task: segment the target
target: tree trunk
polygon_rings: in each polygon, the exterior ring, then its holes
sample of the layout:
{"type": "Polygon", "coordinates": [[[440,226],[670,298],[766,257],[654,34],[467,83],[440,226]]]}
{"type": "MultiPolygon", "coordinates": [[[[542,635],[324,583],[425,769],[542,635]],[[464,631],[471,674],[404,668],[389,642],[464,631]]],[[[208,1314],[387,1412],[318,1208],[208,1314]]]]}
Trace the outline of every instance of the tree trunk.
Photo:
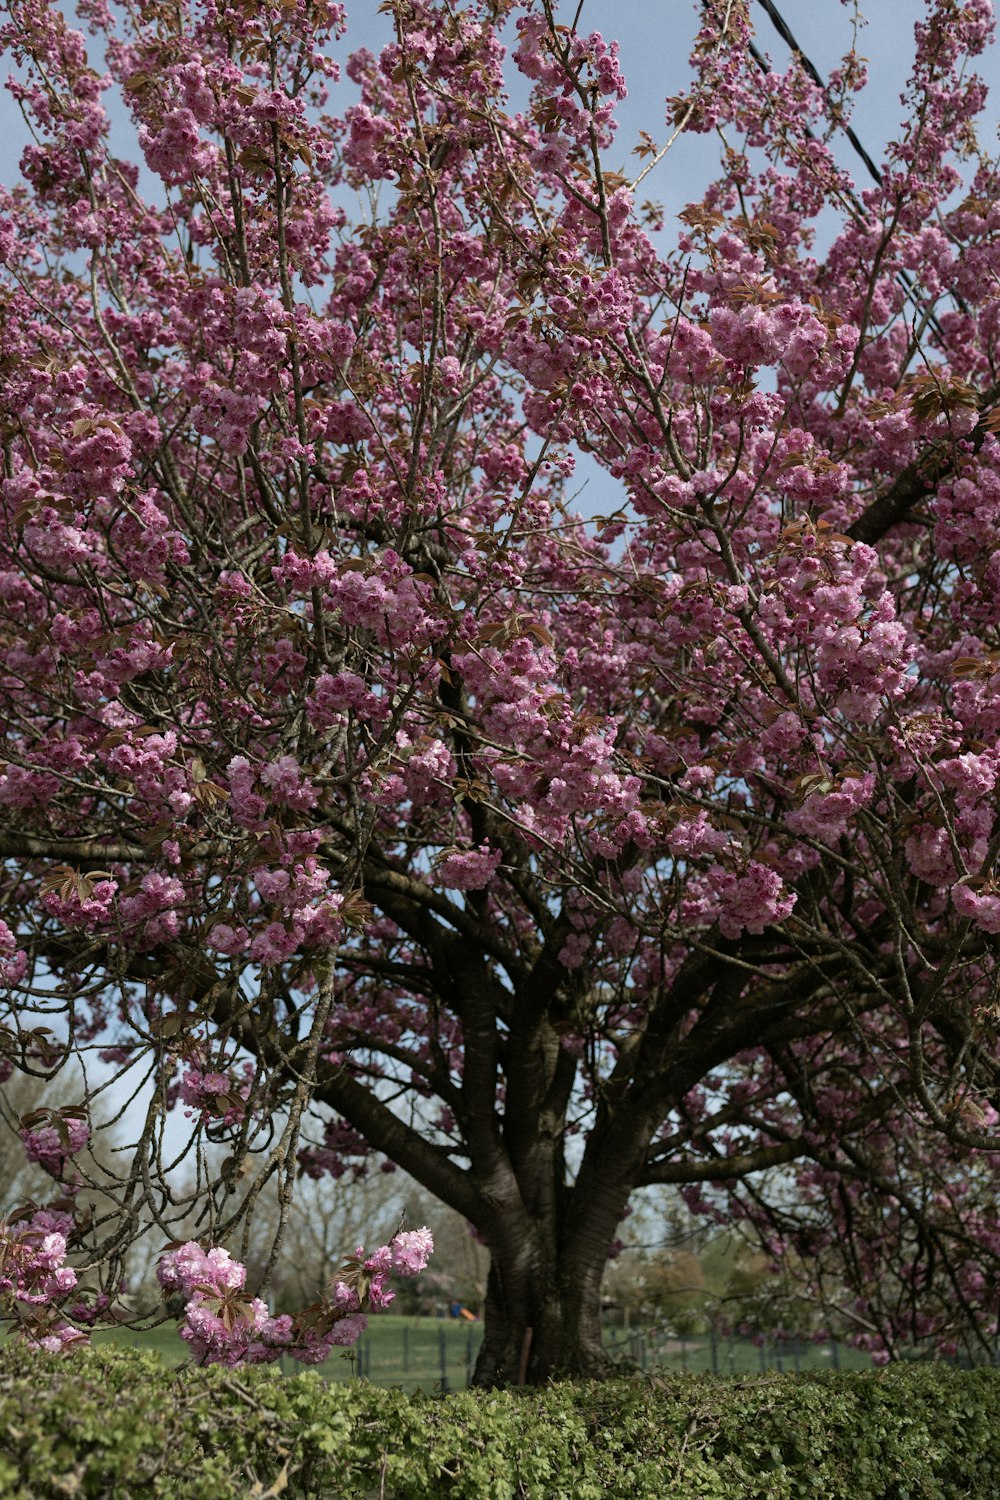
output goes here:
{"type": "Polygon", "coordinates": [[[535,1243],[493,1252],[486,1293],[484,1336],[472,1381],[476,1386],[537,1385],[558,1377],[596,1378],[608,1373],[609,1362],[602,1349],[600,1291],[605,1256],[596,1247],[590,1265],[570,1264],[553,1254],[546,1254],[537,1237],[535,1243]]]}

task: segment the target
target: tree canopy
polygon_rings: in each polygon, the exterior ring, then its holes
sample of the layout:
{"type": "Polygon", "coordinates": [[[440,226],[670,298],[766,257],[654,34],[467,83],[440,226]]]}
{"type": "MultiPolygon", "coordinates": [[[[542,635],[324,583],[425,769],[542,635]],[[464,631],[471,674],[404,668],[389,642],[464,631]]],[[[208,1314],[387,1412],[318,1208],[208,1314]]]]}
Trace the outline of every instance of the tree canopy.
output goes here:
{"type": "Polygon", "coordinates": [[[10,86],[33,130],[17,184],[0,195],[3,485],[0,489],[0,955],[5,1013],[0,1069],[47,1073],[75,1053],[92,1079],[84,1098],[22,1128],[29,1153],[63,1181],[65,1236],[107,1303],[132,1242],[189,1214],[172,1158],[186,1155],[206,1253],[239,1243],[262,1185],[384,1156],[466,1217],[492,1253],[480,1382],[600,1370],[599,1282],[631,1194],[644,1184],[678,1184],[695,1210],[752,1225],[776,1257],[784,1247],[880,1357],[913,1340],[992,1340],[996,1322],[1000,711],[1000,182],[973,129],[986,94],[970,63],[992,39],[987,0],[928,0],[898,135],[871,185],[855,186],[838,146],[866,68],[853,50],[824,84],[797,58],[781,73],[758,50],[747,0],[706,0],[687,93],[668,101],[664,140],[616,141],[615,107],[626,91],[615,45],[545,0],[389,0],[396,40],[378,56],[350,49],[344,7],[329,0],[77,0],[90,43],[46,0],[12,0],[0,34],[17,68],[10,86]],[[720,173],[670,227],[641,195],[646,172],[682,130],[718,136],[720,173]],[[613,514],[582,519],[572,500],[577,455],[597,461],[621,494],[613,514]],[[122,1103],[132,1146],[103,1159],[86,1114],[100,1088],[122,1103]],[[133,152],[111,149],[107,93],[127,105],[133,152]],[[103,1209],[91,1224],[77,1211],[100,1161],[103,1209]],[[191,1140],[177,1148],[167,1116],[187,1110],[191,1140]]]}

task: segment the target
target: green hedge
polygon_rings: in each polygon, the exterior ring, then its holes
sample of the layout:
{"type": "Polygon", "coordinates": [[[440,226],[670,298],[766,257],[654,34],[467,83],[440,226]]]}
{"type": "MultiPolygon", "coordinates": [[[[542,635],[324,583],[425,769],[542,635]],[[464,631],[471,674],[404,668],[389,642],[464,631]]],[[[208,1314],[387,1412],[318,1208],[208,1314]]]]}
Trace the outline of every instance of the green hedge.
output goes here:
{"type": "Polygon", "coordinates": [[[543,1391],[411,1396],[358,1383],[328,1386],[313,1374],[285,1377],[273,1370],[167,1369],[152,1355],[117,1348],[43,1357],[8,1344],[0,1352],[0,1494],[7,1500],[147,1500],[242,1500],[269,1495],[316,1500],[588,1500],[796,1500],[800,1497],[929,1500],[996,1494],[1000,1467],[1000,1371],[902,1366],[864,1374],[817,1374],[724,1380],[695,1376],[553,1386],[543,1391]]]}

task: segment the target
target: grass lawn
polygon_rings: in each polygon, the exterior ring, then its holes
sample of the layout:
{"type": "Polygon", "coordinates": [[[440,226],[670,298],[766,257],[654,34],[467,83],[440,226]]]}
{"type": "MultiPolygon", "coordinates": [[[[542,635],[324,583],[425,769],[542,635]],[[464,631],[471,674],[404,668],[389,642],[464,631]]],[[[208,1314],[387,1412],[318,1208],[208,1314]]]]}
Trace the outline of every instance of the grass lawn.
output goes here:
{"type": "MultiPolygon", "coordinates": [[[[441,1389],[443,1375],[451,1388],[465,1386],[482,1337],[482,1325],[443,1319],[396,1316],[385,1314],[370,1317],[368,1330],[354,1350],[336,1352],[317,1368],[326,1379],[334,1381],[365,1377],[380,1385],[395,1385],[408,1389],[441,1389]]],[[[119,1329],[96,1332],[91,1339],[96,1346],[106,1346],[112,1343],[155,1350],[167,1363],[176,1364],[188,1358],[188,1350],[171,1323],[146,1331],[119,1329]]],[[[283,1365],[292,1373],[302,1367],[288,1358],[283,1365]]]]}
{"type": "MultiPolygon", "coordinates": [[[[412,1390],[458,1389],[467,1385],[482,1336],[482,1325],[443,1319],[373,1314],[367,1331],[353,1351],[337,1351],[317,1369],[330,1382],[366,1378],[377,1384],[412,1390]]],[[[607,1346],[622,1361],[639,1368],[697,1372],[717,1371],[720,1375],[756,1374],[765,1370],[870,1369],[870,1357],[842,1346],[834,1353],[831,1346],[807,1343],[759,1346],[748,1340],[718,1340],[713,1354],[711,1340],[703,1334],[686,1340],[612,1329],[606,1331],[607,1346]]],[[[187,1358],[187,1348],[171,1324],[143,1332],[122,1329],[95,1333],[92,1340],[97,1346],[113,1343],[156,1350],[167,1363],[176,1364],[187,1358]]],[[[288,1358],[282,1365],[291,1374],[303,1368],[288,1358]]]]}
{"type": "Polygon", "coordinates": [[[769,1341],[759,1344],[752,1340],[719,1338],[714,1343],[708,1334],[699,1334],[683,1339],[654,1332],[629,1334],[620,1329],[605,1329],[605,1345],[619,1358],[643,1369],[661,1368],[672,1372],[715,1373],[722,1375],[762,1374],[766,1371],[792,1372],[825,1369],[858,1370],[871,1368],[871,1356],[842,1345],[814,1344],[806,1340],[777,1343],[769,1341]]]}

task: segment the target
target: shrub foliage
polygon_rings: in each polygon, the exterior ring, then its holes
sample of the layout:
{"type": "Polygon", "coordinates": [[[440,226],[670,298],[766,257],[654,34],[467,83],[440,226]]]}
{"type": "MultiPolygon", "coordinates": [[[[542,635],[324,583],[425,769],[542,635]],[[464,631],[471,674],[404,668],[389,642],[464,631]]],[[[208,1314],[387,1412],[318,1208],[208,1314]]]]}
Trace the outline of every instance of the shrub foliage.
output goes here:
{"type": "Polygon", "coordinates": [[[881,1372],[724,1380],[690,1377],[551,1385],[545,1390],[458,1393],[447,1397],[411,1396],[361,1383],[327,1385],[314,1373],[286,1379],[273,1370],[168,1369],[147,1353],[119,1350],[83,1351],[69,1361],[7,1347],[0,1377],[0,1493],[12,1500],[100,1497],[104,1500],[246,1500],[247,1496],[334,1500],[599,1500],[671,1496],[671,1500],[797,1500],[801,1497],[943,1500],[990,1494],[1000,1463],[1000,1426],[995,1422],[1000,1376],[995,1370],[960,1371],[941,1366],[894,1366],[881,1372]]]}

